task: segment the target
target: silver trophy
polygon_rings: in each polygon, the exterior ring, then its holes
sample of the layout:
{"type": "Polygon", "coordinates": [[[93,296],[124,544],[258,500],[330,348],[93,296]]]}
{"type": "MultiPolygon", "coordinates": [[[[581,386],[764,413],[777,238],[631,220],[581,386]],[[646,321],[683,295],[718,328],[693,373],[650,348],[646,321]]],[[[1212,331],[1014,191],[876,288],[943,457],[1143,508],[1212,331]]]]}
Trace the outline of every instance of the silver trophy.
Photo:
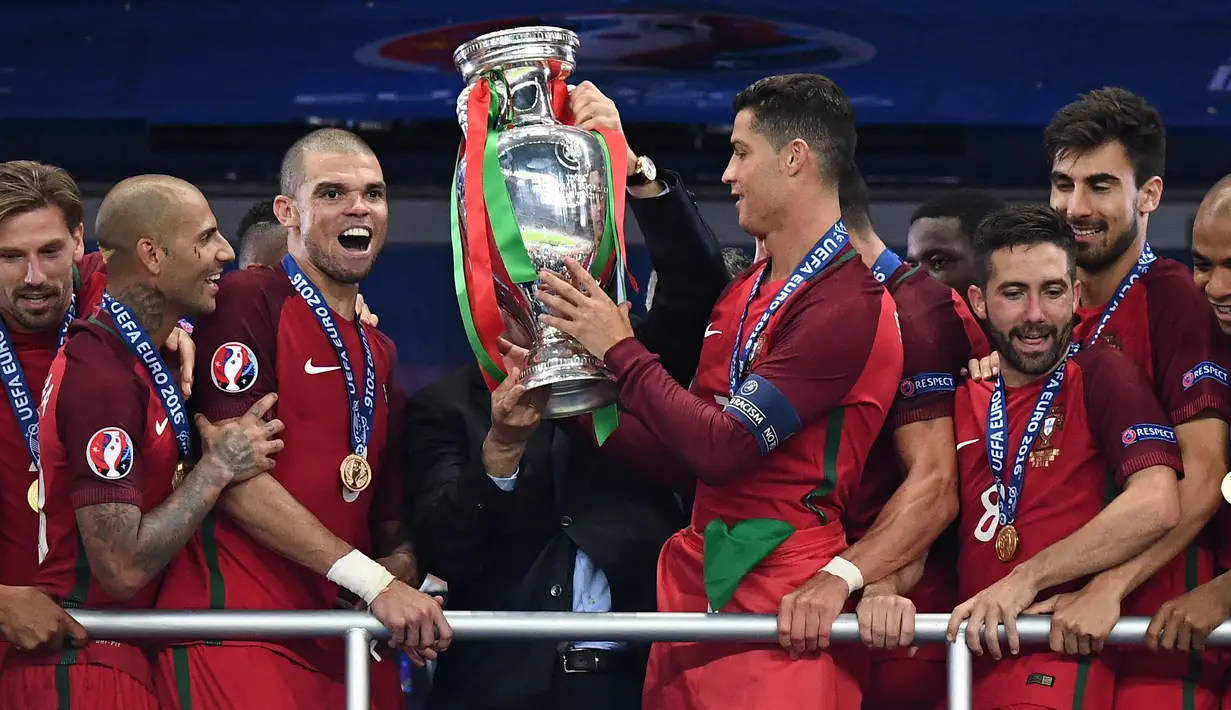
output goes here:
{"type": "MultiPolygon", "coordinates": [[[[551,27],[524,27],[485,34],[457,48],[453,58],[467,85],[457,107],[465,131],[465,98],[480,76],[489,79],[493,102],[500,110],[495,141],[501,170],[529,260],[536,270],[548,269],[567,277],[564,258],[572,257],[589,270],[607,230],[608,168],[600,141],[586,131],[562,124],[553,113],[548,82],[571,75],[580,41],[573,31],[551,27]]],[[[539,322],[538,316],[548,311],[535,295],[537,282],[507,283],[497,276],[495,289],[500,308],[534,338],[521,382],[527,388],[551,387],[551,392],[544,415],[548,418],[570,417],[599,409],[616,401],[618,390],[611,372],[573,337],[539,322]]],[[[458,163],[456,186],[459,227],[465,237],[465,155],[458,163]]]]}

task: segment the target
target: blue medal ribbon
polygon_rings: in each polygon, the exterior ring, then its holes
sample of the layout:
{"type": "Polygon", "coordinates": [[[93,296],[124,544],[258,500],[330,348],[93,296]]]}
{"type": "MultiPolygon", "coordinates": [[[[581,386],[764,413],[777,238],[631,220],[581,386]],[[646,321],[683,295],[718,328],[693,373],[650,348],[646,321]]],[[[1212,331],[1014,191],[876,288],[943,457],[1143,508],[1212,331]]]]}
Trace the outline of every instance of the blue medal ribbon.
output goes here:
{"type": "Polygon", "coordinates": [[[878,257],[872,266],[872,272],[876,280],[880,283],[885,284],[889,278],[903,263],[901,259],[892,251],[886,248],[878,257]]]}
{"type": "MultiPolygon", "coordinates": [[[[738,343],[732,352],[729,371],[729,396],[735,397],[750,364],[758,341],[773,316],[802,285],[821,274],[834,258],[848,244],[848,232],[840,218],[817,242],[809,253],[795,269],[746,338],[742,348],[738,343]]],[[[751,304],[755,299],[769,269],[768,260],[757,276],[740,318],[737,334],[742,333],[751,304]]]]}
{"type": "Polygon", "coordinates": [[[1004,472],[1009,430],[1006,395],[1003,376],[998,376],[989,405],[987,431],[987,454],[991,469],[999,490],[999,528],[1014,524],[1017,508],[1024,482],[1027,457],[1041,429],[1043,421],[1064,380],[1067,356],[1051,375],[1039,395],[1015,456],[1013,468],[1006,483],[1004,472]]]}
{"type": "MultiPolygon", "coordinates": [[[[29,387],[6,325],[0,316],[0,374],[3,378],[5,391],[34,465],[40,468],[39,429],[38,401],[35,400],[29,387]]],[[[76,294],[70,294],[70,301],[60,328],[57,340],[56,351],[62,346],[66,338],[69,326],[76,316],[76,294]]]]}
{"type": "Polygon", "coordinates": [[[175,377],[161,356],[159,347],[155,345],[138,320],[125,305],[113,298],[107,291],[102,293],[101,308],[113,318],[116,332],[125,346],[144,366],[165,411],[175,436],[180,459],[187,460],[190,456],[190,428],[184,399],[175,377]]]}
{"type": "Polygon", "coordinates": [[[296,292],[303,298],[335,350],[346,383],[351,415],[350,439],[352,452],[366,459],[376,403],[376,383],[374,357],[362,325],[356,316],[355,323],[364,354],[365,377],[362,398],[358,393],[352,364],[331,310],[318,289],[301,269],[291,255],[287,254],[281,263],[296,292]]]}
{"type": "MultiPolygon", "coordinates": [[[[1157,258],[1148,242],[1144,246],[1141,254],[1133,270],[1124,277],[1112,298],[1107,304],[1091,337],[1085,345],[1087,347],[1094,345],[1098,340],[1106,325],[1117,310],[1133,285],[1148,272],[1157,258]]],[[[1080,351],[1083,346],[1080,340],[1075,340],[1070,344],[1069,355],[1074,355],[1080,351]]]]}

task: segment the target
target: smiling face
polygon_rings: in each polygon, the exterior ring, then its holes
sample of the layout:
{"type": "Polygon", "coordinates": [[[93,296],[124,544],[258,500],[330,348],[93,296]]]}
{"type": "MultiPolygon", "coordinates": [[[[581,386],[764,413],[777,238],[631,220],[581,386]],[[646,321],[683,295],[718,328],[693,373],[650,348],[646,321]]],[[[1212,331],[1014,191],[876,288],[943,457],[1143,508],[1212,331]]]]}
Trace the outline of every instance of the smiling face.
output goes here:
{"type": "Polygon", "coordinates": [[[1083,152],[1061,153],[1052,164],[1050,206],[1065,216],[1077,239],[1077,264],[1084,270],[1096,273],[1110,267],[1131,248],[1142,231],[1142,219],[1157,208],[1162,192],[1162,178],[1152,177],[1139,188],[1136,184],[1133,166],[1122,144],[1116,140],[1083,152]]]}
{"type": "Polygon", "coordinates": [[[163,233],[156,238],[164,250],[164,264],[158,274],[158,290],[187,314],[209,314],[215,310],[218,284],[224,265],[235,258],[234,251],[218,229],[216,219],[205,197],[194,188],[182,190],[175,216],[167,221],[163,233]]]}
{"type": "Polygon", "coordinates": [[[283,195],[278,198],[280,217],[288,228],[297,228],[308,258],[318,270],[338,283],[356,284],[370,272],[386,238],[388,211],[385,182],[379,161],[371,153],[328,153],[306,152],[303,156],[304,180],[297,188],[292,204],[283,195]]]}
{"type": "Polygon", "coordinates": [[[752,109],[743,109],[737,114],[730,140],[732,155],[721,180],[730,186],[735,199],[739,224],[744,231],[760,241],[773,230],[779,222],[779,215],[787,196],[787,178],[781,162],[781,151],[776,150],[766,137],[754,128],[755,115],[752,109]]]}
{"type": "Polygon", "coordinates": [[[1223,180],[1206,198],[1201,205],[1193,225],[1192,248],[1194,282],[1203,292],[1211,306],[1223,332],[1231,336],[1231,180],[1223,180]]]}
{"type": "Polygon", "coordinates": [[[0,308],[9,314],[17,327],[28,332],[59,326],[67,309],[73,292],[73,266],[83,249],[81,228],[70,230],[59,207],[47,206],[10,216],[0,221],[0,308]]]}

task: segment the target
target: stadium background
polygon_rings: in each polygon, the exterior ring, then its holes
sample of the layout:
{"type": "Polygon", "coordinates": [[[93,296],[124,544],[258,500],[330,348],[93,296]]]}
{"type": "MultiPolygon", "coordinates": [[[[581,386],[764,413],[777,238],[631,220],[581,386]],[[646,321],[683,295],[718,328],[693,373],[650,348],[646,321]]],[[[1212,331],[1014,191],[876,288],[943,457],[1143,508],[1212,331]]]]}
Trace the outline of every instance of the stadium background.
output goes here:
{"type": "MultiPolygon", "coordinates": [[[[274,195],[279,161],[284,148],[314,125],[340,125],[359,131],[376,148],[392,190],[388,243],[363,291],[399,348],[403,382],[411,390],[470,358],[453,295],[446,191],[460,135],[452,116],[461,81],[450,60],[454,46],[482,32],[516,25],[551,24],[575,29],[583,38],[576,79],[591,79],[618,102],[633,148],[683,175],[723,244],[750,247],[719,178],[727,159],[731,100],[737,91],[764,74],[816,71],[833,77],[852,98],[860,125],[859,162],[871,185],[876,228],[889,245],[902,250],[911,212],[923,199],[956,186],[988,187],[1013,200],[1046,200],[1046,165],[1039,146],[1042,127],[1055,110],[1083,91],[1112,83],[1140,93],[1161,111],[1170,131],[1164,204],[1151,223],[1151,242],[1160,253],[1186,261],[1191,220],[1201,193],[1231,168],[1231,12],[1225,0],[1036,0],[1030,3],[987,3],[980,0],[889,0],[714,2],[589,2],[582,0],[507,3],[478,0],[455,4],[378,0],[250,0],[246,2],[63,0],[54,4],[6,4],[0,11],[0,160],[30,158],[66,167],[77,177],[87,197],[87,223],[106,189],[123,177],[144,172],[168,172],[202,186],[228,238],[250,203],[274,195]]],[[[628,230],[635,276],[644,285],[649,267],[631,216],[628,230]]]]}

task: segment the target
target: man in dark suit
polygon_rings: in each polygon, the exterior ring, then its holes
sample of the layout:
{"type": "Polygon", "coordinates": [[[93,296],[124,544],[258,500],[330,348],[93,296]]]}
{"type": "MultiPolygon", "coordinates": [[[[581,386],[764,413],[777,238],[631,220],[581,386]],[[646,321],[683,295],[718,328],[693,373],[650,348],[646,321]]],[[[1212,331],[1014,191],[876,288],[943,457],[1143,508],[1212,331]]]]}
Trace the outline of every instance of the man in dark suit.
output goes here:
{"type": "MultiPolygon", "coordinates": [[[[442,378],[412,397],[406,413],[416,548],[420,568],[439,576],[449,584],[449,606],[453,609],[519,611],[654,611],[656,607],[656,567],[659,550],[669,536],[688,523],[684,505],[675,494],[604,458],[590,441],[572,439],[550,421],[539,421],[541,393],[517,391],[511,380],[489,395],[477,366],[471,365],[442,378]]],[[[639,709],[649,644],[616,644],[600,640],[491,642],[457,640],[438,662],[427,707],[445,710],[502,710],[576,708],[624,710],[639,709]]],[[[710,311],[729,278],[718,244],[705,224],[678,224],[681,213],[695,219],[695,208],[681,209],[670,202],[692,200],[673,173],[656,177],[652,162],[632,156],[629,203],[643,231],[658,282],[652,308],[636,328],[637,337],[660,356],[671,375],[686,385],[694,373],[710,311]]],[[[585,83],[573,92],[574,113],[606,127],[620,127],[614,104],[585,83]]]]}

